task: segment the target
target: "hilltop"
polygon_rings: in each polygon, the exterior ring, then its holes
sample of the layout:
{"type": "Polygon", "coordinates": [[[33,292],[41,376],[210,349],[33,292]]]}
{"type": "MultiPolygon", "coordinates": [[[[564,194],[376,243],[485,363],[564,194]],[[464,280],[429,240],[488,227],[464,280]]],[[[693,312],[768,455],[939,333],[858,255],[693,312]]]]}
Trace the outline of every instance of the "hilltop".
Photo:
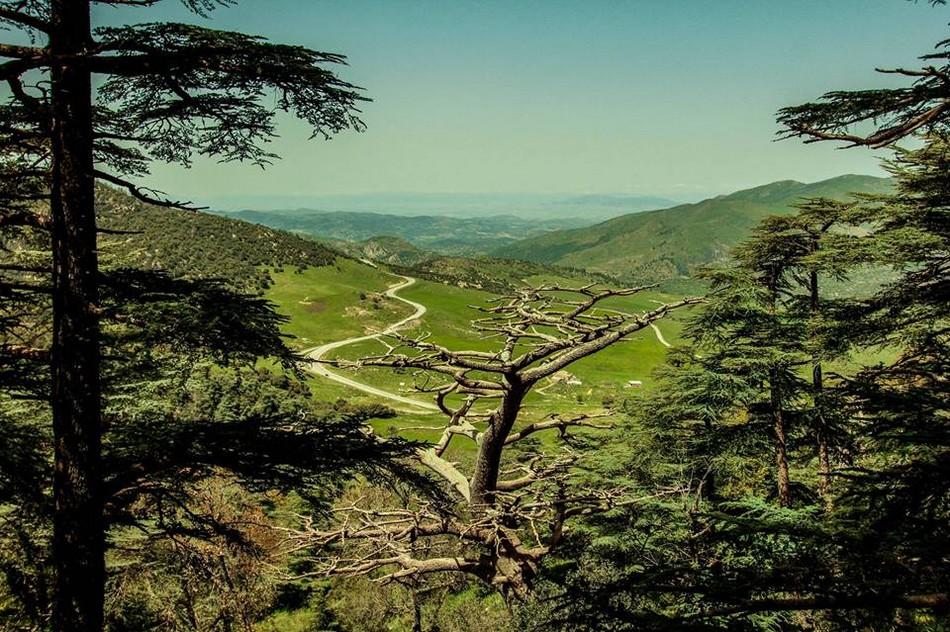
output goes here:
{"type": "Polygon", "coordinates": [[[100,238],[100,248],[105,256],[114,258],[118,263],[143,268],[166,270],[176,275],[187,277],[221,278],[244,290],[263,290],[272,282],[266,268],[277,269],[284,267],[304,268],[325,266],[333,263],[337,254],[322,244],[282,231],[255,224],[197,211],[186,211],[145,204],[120,191],[101,185],[97,191],[97,214],[100,227],[108,231],[117,231],[124,234],[103,234],[100,238]]]}
{"type": "Polygon", "coordinates": [[[729,249],[750,233],[750,229],[766,216],[790,212],[796,204],[807,198],[823,197],[841,200],[849,198],[852,193],[874,194],[888,192],[892,186],[889,179],[855,175],[846,175],[814,183],[803,183],[791,180],[781,181],[698,202],[660,210],[623,215],[589,227],[558,231],[520,241],[492,251],[495,256],[509,257],[608,274],[627,281],[650,282],[668,281],[688,277],[695,266],[720,260],[727,256],[729,249]]]}

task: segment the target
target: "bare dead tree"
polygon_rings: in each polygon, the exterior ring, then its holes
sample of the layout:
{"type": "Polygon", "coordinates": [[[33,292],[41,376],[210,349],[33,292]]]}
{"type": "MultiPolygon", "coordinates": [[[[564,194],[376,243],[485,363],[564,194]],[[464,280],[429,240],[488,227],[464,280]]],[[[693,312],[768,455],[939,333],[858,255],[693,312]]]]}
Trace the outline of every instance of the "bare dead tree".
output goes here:
{"type": "Polygon", "coordinates": [[[621,487],[578,488],[572,481],[576,455],[566,441],[559,455],[536,455],[511,465],[505,462],[506,449],[539,432],[555,430],[566,440],[572,428],[607,428],[605,412],[566,417],[555,414],[519,427],[526,396],[540,381],[644,329],[677,308],[701,302],[700,298],[688,298],[641,313],[621,312],[604,304],[608,299],[636,294],[654,286],[604,290],[592,285],[576,288],[547,285],[519,290],[476,308],[483,315],[471,323],[475,333],[496,342],[495,351],[453,350],[434,342],[427,333],[413,337],[395,333],[386,353],[352,362],[334,361],[335,366],[406,368],[419,372],[419,391],[431,394],[445,418],[438,441],[418,451],[418,461],[446,482],[459,502],[452,508],[417,503],[390,510],[358,501],[339,509],[329,528],[308,518],[303,529],[293,531],[289,538],[292,549],[315,551],[320,573],[343,575],[378,574],[381,581],[411,581],[430,572],[465,572],[499,587],[507,596],[525,597],[543,557],[559,545],[568,519],[638,502],[621,487]],[[477,450],[469,473],[445,456],[455,439],[473,442],[477,450]]]}

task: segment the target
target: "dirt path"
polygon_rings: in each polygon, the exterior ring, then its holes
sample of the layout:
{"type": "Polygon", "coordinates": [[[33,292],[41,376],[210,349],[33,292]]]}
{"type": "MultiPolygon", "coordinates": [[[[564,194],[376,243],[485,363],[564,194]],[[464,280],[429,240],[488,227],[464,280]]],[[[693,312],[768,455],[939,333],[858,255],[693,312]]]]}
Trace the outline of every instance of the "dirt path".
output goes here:
{"type": "Polygon", "coordinates": [[[661,331],[657,325],[653,323],[650,323],[651,328],[653,329],[656,335],[657,340],[663,345],[668,348],[672,346],[664,337],[661,331]]]}
{"type": "MultiPolygon", "coordinates": [[[[662,333],[658,327],[655,323],[650,323],[651,327],[655,333],[658,341],[663,345],[668,348],[673,347],[664,337],[662,333]]],[[[650,301],[656,304],[663,305],[663,301],[654,300],[650,301]]]]}
{"type": "MultiPolygon", "coordinates": [[[[666,340],[658,326],[654,323],[651,322],[649,325],[652,329],[659,343],[668,348],[673,346],[666,340]]],[[[622,315],[627,318],[634,318],[635,316],[631,314],[617,310],[607,309],[603,310],[622,315]]],[[[661,305],[664,305],[663,301],[653,300],[651,298],[651,302],[661,305]]]]}
{"type": "Polygon", "coordinates": [[[350,338],[329,343],[303,351],[303,353],[310,361],[305,368],[311,373],[378,397],[402,404],[431,411],[440,411],[434,403],[420,401],[368,385],[333,371],[319,361],[330,351],[349,345],[379,338],[397,331],[406,325],[420,318],[427,313],[427,306],[399,296],[397,292],[415,283],[416,279],[407,276],[397,275],[402,281],[391,286],[384,292],[385,296],[407,304],[414,308],[414,313],[390,325],[379,333],[350,338]]]}

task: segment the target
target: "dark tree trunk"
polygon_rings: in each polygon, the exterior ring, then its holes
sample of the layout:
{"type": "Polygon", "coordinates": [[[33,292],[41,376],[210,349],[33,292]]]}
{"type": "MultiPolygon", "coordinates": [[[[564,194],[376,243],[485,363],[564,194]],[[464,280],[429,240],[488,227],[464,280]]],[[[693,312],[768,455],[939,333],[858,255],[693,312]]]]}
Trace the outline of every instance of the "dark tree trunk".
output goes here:
{"type": "Polygon", "coordinates": [[[411,598],[412,612],[412,632],[423,632],[422,615],[422,606],[420,597],[416,588],[409,588],[411,598]]]}
{"type": "MultiPolygon", "coordinates": [[[[55,459],[53,490],[55,506],[53,548],[55,571],[53,627],[57,632],[93,632],[102,628],[105,577],[103,507],[101,487],[101,400],[99,376],[100,336],[97,309],[98,300],[92,117],[90,72],[77,63],[54,65],[51,74],[52,144],[52,179],[51,194],[53,277],[52,405],[55,459]]],[[[91,39],[89,0],[51,0],[50,49],[60,59],[84,53],[91,39]]]]}
{"type": "Polygon", "coordinates": [[[789,507],[791,502],[789,468],[788,464],[787,451],[786,427],[782,402],[774,377],[770,386],[771,396],[771,405],[773,420],[773,426],[775,450],[777,495],[779,507],[789,507]]]}
{"type": "Polygon", "coordinates": [[[698,491],[698,497],[705,500],[714,500],[717,494],[716,475],[714,470],[710,468],[700,481],[698,491]]]}
{"type": "MultiPolygon", "coordinates": [[[[777,499],[780,507],[789,507],[791,502],[789,468],[787,454],[787,438],[783,399],[780,389],[778,369],[772,368],[769,372],[769,389],[771,413],[773,420],[773,439],[775,450],[777,499]]],[[[773,317],[777,316],[778,282],[778,275],[777,270],[773,270],[768,280],[767,286],[769,291],[769,312],[773,317]]]]}
{"type": "MultiPolygon", "coordinates": [[[[816,431],[816,437],[818,448],[819,472],[819,494],[827,506],[831,507],[831,472],[827,430],[822,407],[823,387],[823,368],[817,355],[812,361],[812,384],[817,426],[816,431]]],[[[810,292],[810,307],[813,318],[818,316],[820,307],[819,300],[819,285],[817,272],[811,271],[809,280],[810,292]]]]}
{"type": "MultiPolygon", "coordinates": [[[[823,413],[819,408],[817,414],[817,435],[819,470],[819,493],[826,505],[831,506],[831,470],[827,428],[823,413]]],[[[816,362],[813,366],[813,386],[816,408],[821,406],[821,400],[823,389],[822,365],[816,362]]]]}
{"type": "MultiPolygon", "coordinates": [[[[518,416],[526,391],[522,383],[514,382],[507,391],[498,410],[492,415],[488,427],[482,437],[471,482],[471,503],[476,506],[493,504],[498,480],[501,458],[504,446],[518,416]]],[[[509,376],[509,383],[514,379],[509,376]]]]}

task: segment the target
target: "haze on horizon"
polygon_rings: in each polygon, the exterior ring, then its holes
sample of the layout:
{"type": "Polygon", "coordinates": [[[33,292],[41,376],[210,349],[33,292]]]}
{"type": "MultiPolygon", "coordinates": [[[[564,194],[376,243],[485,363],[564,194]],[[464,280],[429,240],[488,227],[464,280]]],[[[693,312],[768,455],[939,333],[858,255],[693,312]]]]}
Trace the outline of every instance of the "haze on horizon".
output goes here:
{"type": "MultiPolygon", "coordinates": [[[[300,124],[286,121],[272,149],[284,158],[267,169],[198,159],[190,170],[158,165],[143,183],[211,206],[277,208],[290,198],[304,202],[332,196],[384,196],[388,194],[532,194],[543,196],[607,193],[665,197],[684,202],[788,178],[809,182],[849,173],[883,175],[873,151],[833,151],[795,141],[775,142],[777,109],[813,99],[828,90],[884,86],[895,80],[873,73],[875,67],[911,66],[943,36],[944,20],[924,3],[877,0],[722,2],[504,1],[354,0],[251,0],[212,13],[213,27],[254,32],[270,39],[348,55],[350,66],[337,69],[343,78],[366,89],[365,133],[345,133],[329,142],[310,140],[300,124]]],[[[203,21],[171,4],[149,16],[155,20],[203,21]]],[[[122,10],[100,7],[94,16],[100,25],[124,19],[122,10]]]]}

